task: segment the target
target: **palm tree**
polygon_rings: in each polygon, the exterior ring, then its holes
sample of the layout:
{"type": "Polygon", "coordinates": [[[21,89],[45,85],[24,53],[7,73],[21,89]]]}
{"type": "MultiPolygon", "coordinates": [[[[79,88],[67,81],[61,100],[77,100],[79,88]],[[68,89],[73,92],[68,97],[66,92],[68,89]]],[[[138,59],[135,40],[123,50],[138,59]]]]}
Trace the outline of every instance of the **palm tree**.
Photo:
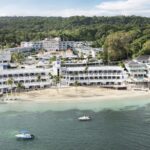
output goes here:
{"type": "Polygon", "coordinates": [[[77,87],[79,86],[79,82],[77,81],[75,81],[74,85],[76,88],[76,95],[77,93],[77,87]]]}
{"type": "Polygon", "coordinates": [[[73,85],[75,86],[76,92],[77,94],[77,88],[80,84],[78,79],[79,75],[78,72],[74,72],[73,74],[75,77],[74,76],[75,81],[73,85]],[[77,78],[77,79],[76,80],[76,78],[77,78]]]}
{"type": "Polygon", "coordinates": [[[41,81],[41,75],[39,73],[37,76],[37,81],[41,81]]]}
{"type": "Polygon", "coordinates": [[[96,55],[96,59],[99,60],[103,59],[102,58],[102,52],[98,52],[96,55]]]}
{"type": "Polygon", "coordinates": [[[41,82],[42,81],[41,76],[40,74],[37,74],[37,82],[41,82]]]}
{"type": "Polygon", "coordinates": [[[50,72],[49,75],[50,79],[53,79],[53,76],[50,72]]]}
{"type": "Polygon", "coordinates": [[[20,82],[19,81],[16,85],[16,90],[15,88],[16,96],[16,100],[17,98],[17,92],[19,92],[20,94],[21,89],[24,89],[24,85],[20,82]]]}
{"type": "Polygon", "coordinates": [[[85,66],[84,73],[86,74],[87,72],[88,78],[88,84],[89,82],[89,78],[88,71],[89,67],[87,62],[86,64],[86,68],[85,66]]]}
{"type": "Polygon", "coordinates": [[[24,89],[24,85],[20,82],[19,82],[16,84],[17,88],[16,89],[20,92],[21,89],[24,89]]]}
{"type": "Polygon", "coordinates": [[[11,91],[11,96],[12,94],[12,88],[14,81],[11,77],[9,80],[8,78],[7,85],[11,86],[10,87],[11,91]]]}
{"type": "Polygon", "coordinates": [[[84,70],[85,74],[88,70],[88,65],[86,63],[86,66],[84,70]]]}
{"type": "Polygon", "coordinates": [[[61,77],[57,75],[56,74],[53,78],[55,84],[56,83],[57,86],[60,82],[61,80],[61,77]]]}
{"type": "Polygon", "coordinates": [[[81,51],[80,58],[83,59],[84,59],[84,55],[81,51]]]}
{"type": "Polygon", "coordinates": [[[58,75],[52,75],[50,72],[49,75],[51,80],[52,78],[52,81],[57,88],[57,92],[59,92],[59,84],[60,86],[62,76],[58,75]]]}
{"type": "Polygon", "coordinates": [[[87,58],[87,62],[89,63],[91,59],[91,55],[89,54],[87,58]]]}
{"type": "Polygon", "coordinates": [[[21,64],[24,60],[25,58],[23,54],[18,52],[14,53],[13,53],[11,57],[11,61],[14,62],[19,63],[17,64],[21,64]]]}

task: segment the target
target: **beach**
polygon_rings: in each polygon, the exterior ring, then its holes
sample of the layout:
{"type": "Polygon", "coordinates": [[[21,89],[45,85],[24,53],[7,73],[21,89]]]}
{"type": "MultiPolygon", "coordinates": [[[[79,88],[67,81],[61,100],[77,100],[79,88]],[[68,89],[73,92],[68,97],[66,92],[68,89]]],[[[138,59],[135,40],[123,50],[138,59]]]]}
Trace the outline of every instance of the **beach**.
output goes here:
{"type": "Polygon", "coordinates": [[[98,101],[115,99],[118,100],[124,98],[140,97],[144,96],[145,97],[150,97],[150,91],[144,91],[126,90],[120,90],[110,89],[95,87],[65,87],[61,88],[55,88],[39,90],[32,91],[20,93],[17,93],[17,99],[28,101],[43,102],[51,102],[55,101],[59,102],[64,101],[92,101],[92,99],[98,100],[98,101]]]}

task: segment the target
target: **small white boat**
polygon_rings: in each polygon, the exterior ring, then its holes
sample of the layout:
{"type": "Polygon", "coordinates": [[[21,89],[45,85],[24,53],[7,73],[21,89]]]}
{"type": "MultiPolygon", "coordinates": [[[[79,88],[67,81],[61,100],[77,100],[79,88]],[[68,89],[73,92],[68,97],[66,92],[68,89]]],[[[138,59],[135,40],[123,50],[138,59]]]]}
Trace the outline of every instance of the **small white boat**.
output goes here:
{"type": "Polygon", "coordinates": [[[30,140],[34,139],[34,135],[29,133],[28,131],[21,131],[16,135],[15,136],[16,138],[22,140],[30,140]]]}
{"type": "Polygon", "coordinates": [[[90,121],[91,119],[91,117],[89,116],[81,116],[83,117],[79,117],[78,120],[81,121],[90,121]]]}

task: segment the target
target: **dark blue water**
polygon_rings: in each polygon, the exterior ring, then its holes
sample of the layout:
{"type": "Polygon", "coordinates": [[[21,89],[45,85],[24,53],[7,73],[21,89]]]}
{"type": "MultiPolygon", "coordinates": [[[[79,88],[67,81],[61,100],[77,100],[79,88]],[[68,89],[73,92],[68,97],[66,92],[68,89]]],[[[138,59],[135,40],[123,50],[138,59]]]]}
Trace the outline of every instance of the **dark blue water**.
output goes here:
{"type": "Polygon", "coordinates": [[[150,150],[150,105],[147,105],[143,107],[134,107],[134,109],[131,107],[125,107],[117,111],[109,109],[103,110],[96,112],[89,110],[81,110],[75,109],[63,111],[49,111],[35,112],[29,112],[25,111],[21,112],[10,111],[2,112],[0,114],[0,150],[150,150]],[[28,129],[36,136],[35,140],[31,141],[17,141],[14,136],[20,129],[28,129]],[[93,119],[89,122],[80,122],[76,119],[80,116],[86,114],[90,115],[93,119]]]}

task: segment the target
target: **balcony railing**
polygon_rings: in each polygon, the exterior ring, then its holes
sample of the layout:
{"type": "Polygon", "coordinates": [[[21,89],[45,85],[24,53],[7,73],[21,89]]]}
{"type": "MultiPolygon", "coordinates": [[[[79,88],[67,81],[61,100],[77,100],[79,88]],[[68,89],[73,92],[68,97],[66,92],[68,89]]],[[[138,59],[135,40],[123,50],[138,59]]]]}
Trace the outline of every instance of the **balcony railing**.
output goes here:
{"type": "Polygon", "coordinates": [[[78,81],[79,83],[83,83],[87,82],[85,83],[98,82],[104,82],[102,83],[110,82],[114,82],[115,83],[120,82],[124,82],[124,80],[120,79],[115,80],[111,79],[104,79],[106,80],[102,79],[92,79],[90,80],[86,79],[82,79],[84,80],[78,79],[80,80],[68,80],[68,82],[75,83],[73,82],[78,81]]]}

